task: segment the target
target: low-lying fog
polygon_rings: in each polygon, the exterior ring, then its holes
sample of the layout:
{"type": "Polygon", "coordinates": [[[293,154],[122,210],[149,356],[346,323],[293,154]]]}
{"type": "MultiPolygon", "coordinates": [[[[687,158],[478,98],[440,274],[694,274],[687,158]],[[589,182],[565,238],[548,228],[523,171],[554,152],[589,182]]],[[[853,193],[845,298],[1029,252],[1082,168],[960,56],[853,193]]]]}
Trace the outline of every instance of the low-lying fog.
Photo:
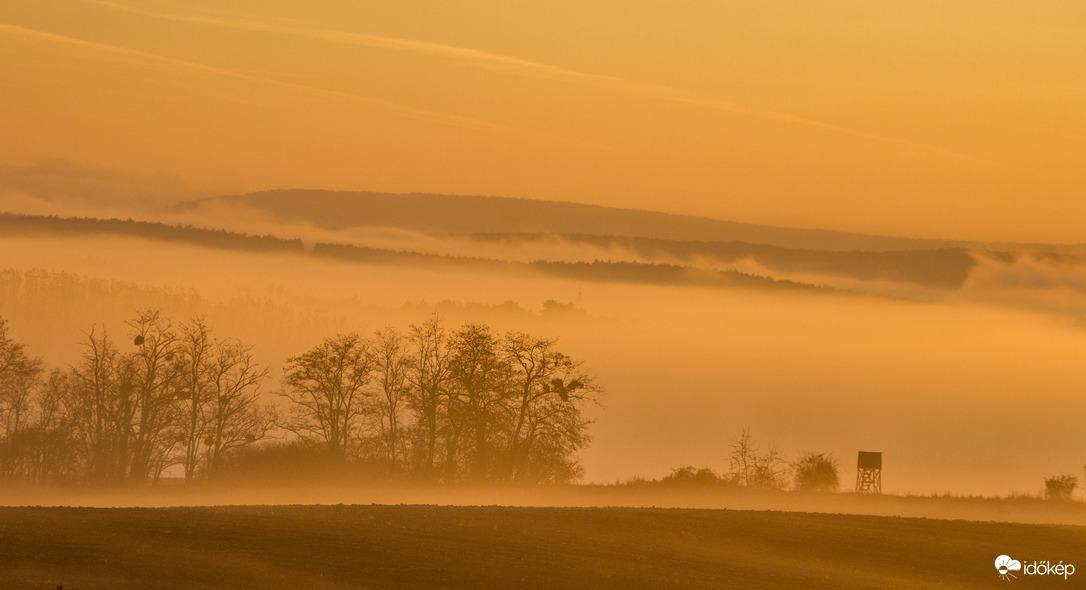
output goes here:
{"type": "Polygon", "coordinates": [[[848,294],[804,294],[569,281],[522,274],[368,266],[313,259],[302,255],[233,253],[126,238],[60,239],[0,237],[0,269],[17,269],[0,275],[0,316],[7,319],[13,335],[54,366],[75,362],[81,334],[97,322],[120,338],[127,332],[123,322],[137,307],[154,306],[179,319],[202,312],[217,333],[247,340],[277,376],[285,357],[302,352],[335,331],[371,331],[388,323],[401,327],[423,320],[442,299],[498,306],[511,300],[522,308],[453,308],[447,312],[449,325],[469,319],[561,338],[561,348],[593,369],[608,392],[591,431],[594,440],[582,456],[587,482],[611,482],[637,475],[656,479],[684,463],[727,471],[729,442],[747,427],[760,447],[776,446],[788,459],[803,451],[832,452],[842,463],[842,489],[851,488],[857,450],[884,452],[883,488],[892,493],[1010,494],[1039,492],[1047,475],[1081,472],[1086,456],[1081,417],[1086,415],[1086,334],[1068,317],[960,302],[924,303],[848,294]],[[51,287],[20,293],[18,288],[30,269],[44,269],[51,287]],[[545,300],[577,304],[586,314],[539,314],[545,300]]]}

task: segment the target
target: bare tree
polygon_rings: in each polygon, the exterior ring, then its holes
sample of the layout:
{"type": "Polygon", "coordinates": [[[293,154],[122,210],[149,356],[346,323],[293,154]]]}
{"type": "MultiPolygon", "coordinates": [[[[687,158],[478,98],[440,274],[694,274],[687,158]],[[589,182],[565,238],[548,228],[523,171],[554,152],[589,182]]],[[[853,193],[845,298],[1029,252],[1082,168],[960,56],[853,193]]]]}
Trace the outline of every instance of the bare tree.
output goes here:
{"type": "Polygon", "coordinates": [[[588,441],[585,431],[588,422],[581,417],[583,402],[597,402],[602,391],[578,363],[554,349],[556,340],[533,337],[525,333],[511,332],[502,339],[501,350],[510,368],[511,388],[509,409],[512,420],[502,477],[514,480],[567,479],[574,477],[577,471],[563,468],[551,473],[541,473],[538,466],[546,464],[558,467],[566,464],[573,453],[588,441]]]}
{"type": "Polygon", "coordinates": [[[399,468],[398,457],[402,457],[403,437],[403,423],[408,386],[408,375],[410,364],[406,349],[406,339],[390,326],[375,332],[372,350],[374,357],[378,388],[377,403],[380,419],[380,441],[386,455],[389,467],[394,473],[399,468]]]}
{"type": "Polygon", "coordinates": [[[759,454],[748,429],[744,429],[741,435],[731,442],[731,471],[728,476],[735,483],[741,486],[768,489],[779,489],[785,487],[786,472],[784,459],[776,448],[771,448],[763,454],[759,454]]]}
{"type": "Polygon", "coordinates": [[[359,334],[351,333],[326,339],[316,347],[300,356],[289,358],[285,372],[282,395],[294,403],[291,419],[285,426],[305,439],[320,441],[334,457],[345,458],[350,446],[357,440],[368,401],[372,394],[365,389],[373,375],[374,363],[372,354],[359,334]]]}
{"type": "Polygon", "coordinates": [[[421,456],[420,469],[427,477],[432,477],[435,469],[440,425],[439,418],[442,402],[451,378],[451,357],[447,335],[438,316],[434,315],[424,324],[410,326],[410,341],[413,348],[410,365],[409,379],[411,384],[409,395],[409,405],[414,411],[417,422],[417,432],[421,439],[418,451],[421,456]]]}
{"type": "Polygon", "coordinates": [[[14,475],[21,470],[20,465],[27,454],[26,443],[23,433],[33,419],[33,394],[43,372],[43,364],[41,360],[28,354],[23,344],[13,340],[8,336],[6,321],[0,318],[0,430],[0,473],[14,475]]]}
{"type": "Polygon", "coordinates": [[[591,440],[586,430],[590,422],[582,413],[580,401],[596,401],[588,392],[599,392],[594,389],[581,389],[564,400],[559,396],[546,396],[538,400],[533,406],[526,423],[521,453],[523,457],[514,474],[516,481],[527,483],[559,483],[577,479],[584,474],[575,454],[591,440]]]}
{"type": "Polygon", "coordinates": [[[82,457],[78,451],[78,443],[75,434],[73,392],[75,388],[74,378],[70,370],[54,369],[44,381],[43,386],[39,389],[36,401],[38,412],[36,426],[38,441],[35,457],[35,464],[32,479],[41,484],[57,483],[74,480],[80,475],[82,457]]]}
{"type": "Polygon", "coordinates": [[[748,428],[745,428],[739,437],[731,441],[730,446],[732,450],[730,461],[730,470],[729,475],[736,484],[742,486],[749,486],[754,478],[755,467],[757,460],[757,450],[754,445],[748,428]]]}
{"type": "Polygon", "coordinates": [[[584,404],[597,401],[602,391],[580,364],[555,349],[557,341],[512,331],[499,339],[488,325],[466,324],[450,335],[435,317],[404,334],[388,326],[367,340],[354,333],[328,338],[309,351],[287,360],[280,394],[292,402],[290,416],[280,421],[272,406],[260,404],[260,386],[270,373],[254,361],[251,348],[235,340],[219,340],[200,317],[178,326],[155,310],[142,310],[129,322],[130,338],[119,346],[103,331],[90,330],[77,363],[43,378],[42,364],[7,336],[6,324],[0,319],[0,473],[43,483],[83,478],[90,483],[157,480],[172,466],[180,466],[187,480],[216,473],[229,453],[263,439],[279,425],[297,434],[306,443],[318,443],[339,461],[352,459],[436,479],[439,466],[444,482],[497,480],[535,483],[567,481],[581,474],[575,453],[589,442],[584,404]]]}
{"type": "Polygon", "coordinates": [[[120,481],[126,477],[130,450],[133,436],[132,427],[136,409],[133,381],[135,377],[131,363],[120,354],[105,332],[98,337],[93,328],[87,335],[83,353],[78,364],[70,368],[71,378],[68,412],[84,455],[86,477],[93,482],[120,481]]]}
{"type": "Polygon", "coordinates": [[[8,437],[26,426],[31,416],[33,390],[43,371],[43,364],[41,360],[28,354],[23,344],[12,341],[7,335],[5,322],[0,318],[0,427],[2,436],[8,437]]]}
{"type": "Polygon", "coordinates": [[[179,346],[183,359],[182,386],[178,396],[187,406],[184,411],[184,422],[182,426],[182,443],[184,447],[183,468],[186,481],[192,480],[201,461],[207,421],[208,406],[212,403],[213,389],[213,355],[211,333],[201,318],[195,318],[182,329],[179,346]]]}
{"type": "Polygon", "coordinates": [[[213,394],[205,422],[206,467],[208,474],[213,474],[224,455],[232,450],[252,444],[267,437],[277,423],[277,415],[272,405],[260,405],[260,385],[269,375],[268,369],[259,367],[253,359],[251,348],[239,342],[217,342],[212,370],[213,394]]]}
{"type": "Polygon", "coordinates": [[[472,445],[469,465],[471,479],[485,480],[490,472],[493,453],[492,431],[501,419],[501,404],[507,396],[508,365],[499,353],[499,342],[488,326],[479,324],[466,324],[453,334],[451,367],[453,382],[446,394],[448,404],[449,424],[445,481],[456,480],[459,444],[472,445]]]}
{"type": "Polygon", "coordinates": [[[137,350],[131,359],[135,371],[134,388],[136,408],[135,436],[133,443],[130,477],[138,481],[157,479],[168,466],[181,460],[172,454],[184,437],[178,428],[181,406],[178,400],[183,370],[179,346],[180,340],[171,320],[165,317],[157,310],[139,310],[136,318],[128,322],[137,350]]]}
{"type": "Polygon", "coordinates": [[[185,403],[183,431],[185,479],[191,481],[202,462],[207,473],[211,474],[225,453],[265,438],[274,426],[275,416],[271,407],[259,405],[259,385],[270,374],[254,362],[250,348],[238,342],[217,340],[201,318],[195,318],[182,330],[181,347],[184,368],[183,385],[179,396],[185,403]]]}
{"type": "Polygon", "coordinates": [[[40,371],[41,365],[41,360],[31,356],[26,352],[25,345],[10,338],[8,334],[7,321],[0,317],[0,382],[4,382],[13,376],[28,372],[40,371]]]}

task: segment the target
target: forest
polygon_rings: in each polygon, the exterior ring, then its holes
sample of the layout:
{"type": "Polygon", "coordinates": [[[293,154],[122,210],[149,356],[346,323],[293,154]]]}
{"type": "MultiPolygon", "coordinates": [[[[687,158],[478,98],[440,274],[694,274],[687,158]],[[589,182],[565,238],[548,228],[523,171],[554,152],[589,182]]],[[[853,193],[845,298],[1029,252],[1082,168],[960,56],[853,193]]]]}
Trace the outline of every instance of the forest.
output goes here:
{"type": "Polygon", "coordinates": [[[514,331],[499,335],[487,324],[467,323],[451,330],[435,315],[402,331],[389,326],[366,335],[355,332],[337,334],[287,360],[277,384],[244,341],[220,336],[199,316],[180,323],[157,310],[143,309],[126,323],[127,333],[120,339],[95,326],[83,335],[81,354],[65,367],[49,368],[9,334],[7,322],[0,317],[0,478],[31,485],[107,485],[209,480],[258,468],[269,475],[299,460],[332,468],[334,473],[438,483],[475,482],[541,483],[570,481],[582,475],[577,453],[589,443],[585,407],[598,402],[604,391],[582,363],[560,352],[557,340],[514,331]]]}

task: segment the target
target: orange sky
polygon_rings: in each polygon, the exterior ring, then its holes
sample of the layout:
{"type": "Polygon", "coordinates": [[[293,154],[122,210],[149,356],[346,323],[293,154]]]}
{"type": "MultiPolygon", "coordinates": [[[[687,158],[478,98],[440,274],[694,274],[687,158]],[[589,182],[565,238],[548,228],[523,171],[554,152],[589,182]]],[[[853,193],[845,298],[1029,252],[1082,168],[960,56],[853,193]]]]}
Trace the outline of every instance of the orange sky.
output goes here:
{"type": "Polygon", "coordinates": [[[171,172],[203,192],[292,187],[483,194],[573,201],[695,214],[744,221],[932,237],[1086,243],[1086,4],[1079,0],[1025,2],[944,0],[900,2],[846,1],[546,2],[395,2],[247,0],[4,0],[0,5],[0,164],[26,165],[44,157],[135,173],[171,172]]]}

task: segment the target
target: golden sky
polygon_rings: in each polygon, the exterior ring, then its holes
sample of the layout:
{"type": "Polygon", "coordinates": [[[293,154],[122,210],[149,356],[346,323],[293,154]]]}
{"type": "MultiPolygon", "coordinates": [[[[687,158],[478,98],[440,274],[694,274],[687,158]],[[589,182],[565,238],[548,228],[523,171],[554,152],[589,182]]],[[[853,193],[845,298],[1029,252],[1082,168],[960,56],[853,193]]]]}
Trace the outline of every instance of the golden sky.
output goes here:
{"type": "Polygon", "coordinates": [[[1086,243],[1086,4],[1080,0],[952,0],[702,1],[398,2],[246,0],[4,0],[0,7],[0,164],[27,165],[45,157],[136,174],[170,172],[200,191],[244,191],[286,187],[501,195],[651,209],[744,221],[929,237],[1086,243]]]}

